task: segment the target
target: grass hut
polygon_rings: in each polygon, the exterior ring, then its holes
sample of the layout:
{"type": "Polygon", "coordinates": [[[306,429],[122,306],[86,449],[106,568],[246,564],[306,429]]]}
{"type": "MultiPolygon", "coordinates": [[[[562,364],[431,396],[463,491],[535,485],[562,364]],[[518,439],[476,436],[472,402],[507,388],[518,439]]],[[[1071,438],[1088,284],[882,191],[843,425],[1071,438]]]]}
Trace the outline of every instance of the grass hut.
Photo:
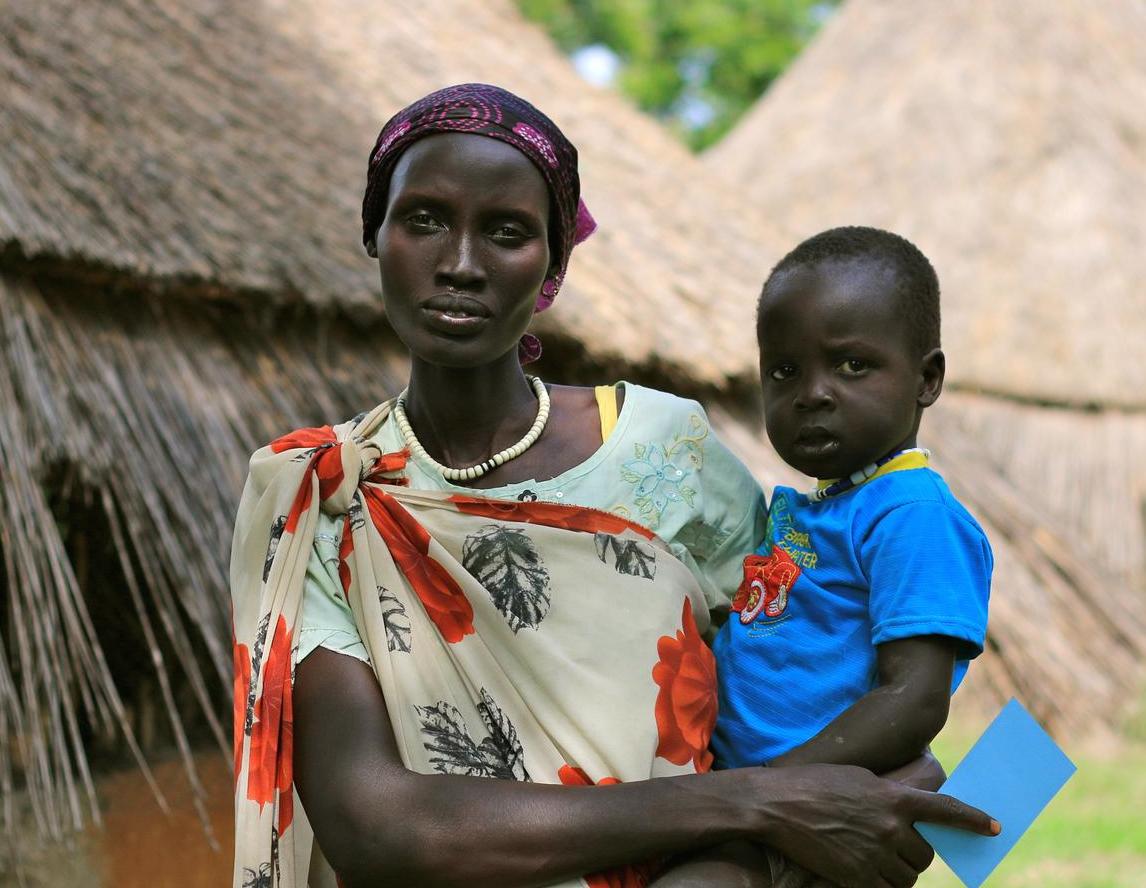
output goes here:
{"type": "MultiPolygon", "coordinates": [[[[1146,330],[1146,175],[1146,7],[1132,0],[991,3],[986,0],[937,0],[908,4],[869,0],[847,0],[801,56],[726,138],[705,155],[710,168],[789,233],[789,244],[835,224],[870,224],[898,231],[916,242],[934,260],[943,286],[944,344],[948,357],[948,392],[928,418],[928,439],[963,484],[968,498],[1022,549],[1047,548],[1042,532],[1054,529],[1057,554],[1102,580],[1089,598],[1046,578],[1044,595],[1026,600],[1020,611],[1035,637],[1053,622],[1067,628],[1084,611],[1110,625],[1102,632],[1121,650],[1136,650],[1140,661],[1146,602],[1146,474],[1140,455],[1146,448],[1146,366],[1139,357],[1146,330]],[[1013,533],[989,478],[1010,481],[1032,523],[1013,533]]],[[[993,628],[1002,645],[1004,608],[1019,589],[996,588],[993,628]]],[[[1111,648],[1099,646],[1091,654],[1107,671],[1126,667],[1105,662],[1111,648]]]]}
{"type": "MultiPolygon", "coordinates": [[[[231,685],[226,568],[232,517],[250,450],[288,427],[344,418],[399,389],[405,364],[376,299],[375,271],[360,249],[357,219],[367,151],[381,122],[401,105],[438,86],[462,80],[496,81],[549,109],[582,150],[584,192],[601,225],[600,234],[580,249],[562,299],[537,324],[549,351],[541,373],[551,379],[631,378],[707,398],[721,429],[767,481],[783,474],[761,442],[751,396],[755,350],[749,318],[762,270],[783,239],[665,132],[617,97],[585,85],[540,32],[523,22],[508,0],[356,3],[343,0],[225,4],[209,0],[124,0],[79,6],[60,0],[15,0],[0,8],[0,75],[8,86],[0,107],[0,503],[0,778],[9,830],[14,789],[24,788],[41,831],[64,833],[95,808],[90,763],[129,749],[174,743],[196,785],[192,747],[211,738],[228,749],[227,698],[231,685]]],[[[1004,608],[995,625],[1015,623],[1017,636],[989,661],[994,694],[1030,680],[1029,699],[1064,725],[1105,708],[1125,677],[1086,665],[1113,633],[1092,615],[1085,638],[1051,626],[1029,637],[1004,608]],[[1050,651],[1078,661],[1059,670],[1050,651]]],[[[991,480],[1019,511],[1003,513],[1001,558],[1017,589],[1052,581],[1083,602],[1096,598],[1096,575],[1057,553],[1054,533],[1032,548],[1005,542],[1040,524],[1004,479],[991,480]]]]}

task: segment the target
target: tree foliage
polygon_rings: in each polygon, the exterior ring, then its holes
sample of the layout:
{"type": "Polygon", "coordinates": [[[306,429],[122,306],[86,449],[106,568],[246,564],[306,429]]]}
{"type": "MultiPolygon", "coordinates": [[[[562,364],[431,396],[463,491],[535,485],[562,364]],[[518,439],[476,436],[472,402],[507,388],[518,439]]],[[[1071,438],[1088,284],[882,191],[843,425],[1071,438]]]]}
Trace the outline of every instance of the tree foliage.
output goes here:
{"type": "Polygon", "coordinates": [[[615,85],[641,107],[670,123],[696,150],[715,142],[766,89],[811,37],[839,0],[516,0],[525,17],[543,25],[563,50],[570,53],[587,46],[603,43],[619,57],[622,66],[615,85]]]}

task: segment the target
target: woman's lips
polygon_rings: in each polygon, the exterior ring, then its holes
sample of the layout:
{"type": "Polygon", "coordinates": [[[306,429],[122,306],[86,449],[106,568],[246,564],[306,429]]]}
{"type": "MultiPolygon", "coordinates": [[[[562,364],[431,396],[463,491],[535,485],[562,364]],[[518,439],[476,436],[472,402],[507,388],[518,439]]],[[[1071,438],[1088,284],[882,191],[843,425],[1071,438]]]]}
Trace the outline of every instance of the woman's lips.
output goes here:
{"type": "Polygon", "coordinates": [[[434,296],[420,306],[428,325],[434,330],[450,335],[470,335],[481,329],[490,320],[490,312],[483,304],[473,298],[451,294],[434,296]]]}

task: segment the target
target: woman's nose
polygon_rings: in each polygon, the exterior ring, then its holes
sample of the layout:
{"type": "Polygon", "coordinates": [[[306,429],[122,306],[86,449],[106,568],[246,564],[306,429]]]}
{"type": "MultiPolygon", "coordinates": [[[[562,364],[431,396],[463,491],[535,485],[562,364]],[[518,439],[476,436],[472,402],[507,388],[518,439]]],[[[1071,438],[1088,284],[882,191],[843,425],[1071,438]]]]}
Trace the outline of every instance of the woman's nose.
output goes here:
{"type": "Polygon", "coordinates": [[[470,289],[484,282],[484,272],[480,259],[477,238],[469,232],[459,231],[450,237],[439,261],[438,277],[445,285],[460,289],[470,289]]]}

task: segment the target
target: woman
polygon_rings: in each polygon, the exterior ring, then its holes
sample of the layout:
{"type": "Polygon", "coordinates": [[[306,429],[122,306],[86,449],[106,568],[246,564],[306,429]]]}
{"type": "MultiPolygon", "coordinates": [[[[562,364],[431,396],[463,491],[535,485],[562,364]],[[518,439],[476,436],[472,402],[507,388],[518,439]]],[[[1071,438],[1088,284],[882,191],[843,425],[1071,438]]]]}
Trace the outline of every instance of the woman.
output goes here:
{"type": "Polygon", "coordinates": [[[746,471],[712,436],[700,405],[629,384],[597,390],[543,385],[522,372],[540,346],[526,331],[531,316],[556,297],[572,247],[595,227],[580,198],[575,150],[546,116],[500,88],[469,84],[442,90],[401,111],[384,127],[371,155],[363,216],[366,250],[379,261],[387,318],[412,355],[409,387],[400,397],[341,427],[301,430],[256,452],[241,505],[232,556],[236,665],[236,884],[304,885],[311,835],[293,803],[293,779],[322,851],[345,885],[640,885],[667,856],[734,840],[762,840],[832,880],[910,885],[932,854],[910,825],[921,818],[987,831],[987,817],[956,802],[897,786],[856,769],[824,767],[706,773],[715,703],[713,660],[699,636],[737,585],[740,559],[758,536],[761,493],[746,471]]]}

